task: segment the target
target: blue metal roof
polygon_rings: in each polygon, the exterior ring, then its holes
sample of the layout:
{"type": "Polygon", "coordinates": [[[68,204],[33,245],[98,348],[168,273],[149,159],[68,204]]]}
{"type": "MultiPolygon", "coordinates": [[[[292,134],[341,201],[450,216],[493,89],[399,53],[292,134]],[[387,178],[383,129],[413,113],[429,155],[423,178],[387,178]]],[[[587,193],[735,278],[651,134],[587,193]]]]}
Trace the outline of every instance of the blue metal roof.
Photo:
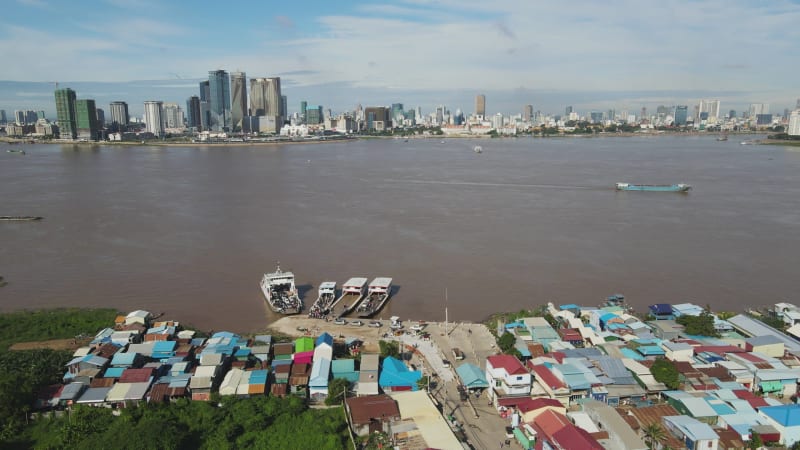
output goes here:
{"type": "Polygon", "coordinates": [[[469,363],[464,363],[456,369],[456,371],[463,384],[468,388],[488,388],[489,386],[484,373],[481,369],[474,365],[469,363]]]}
{"type": "Polygon", "coordinates": [[[644,357],[634,350],[627,348],[621,348],[620,351],[624,357],[632,359],[637,361],[641,361],[645,359],[644,357]]]}
{"type": "Polygon", "coordinates": [[[134,364],[137,353],[127,352],[117,352],[113,357],[111,361],[111,365],[116,366],[129,366],[134,364]]]}
{"type": "Polygon", "coordinates": [[[655,315],[672,315],[672,304],[660,303],[658,304],[650,305],[649,308],[651,312],[655,315]]]}
{"type": "Polygon", "coordinates": [[[791,427],[800,426],[800,405],[796,404],[788,404],[790,405],[775,406],[759,408],[759,411],[766,415],[778,423],[785,427],[791,427]]]}
{"type": "Polygon", "coordinates": [[[664,350],[660,346],[654,345],[648,345],[642,346],[637,347],[637,351],[646,356],[663,355],[665,354],[664,350]]]}
{"type": "Polygon", "coordinates": [[[124,367],[113,367],[106,369],[106,370],[104,374],[104,378],[117,378],[121,377],[122,373],[126,368],[124,367]]]}
{"type": "Polygon", "coordinates": [[[323,343],[327,344],[332,347],[333,345],[333,337],[329,334],[327,332],[323,332],[316,340],[315,342],[315,346],[318,346],[323,343]]]}
{"type": "Polygon", "coordinates": [[[392,357],[387,357],[383,362],[383,367],[379,376],[379,385],[382,387],[388,387],[409,386],[413,392],[417,390],[417,382],[422,376],[421,371],[411,371],[406,367],[404,363],[392,357]]]}
{"type": "Polygon", "coordinates": [[[574,304],[566,304],[558,306],[560,307],[558,308],[563,311],[564,310],[580,309],[580,307],[578,305],[574,304]]]}

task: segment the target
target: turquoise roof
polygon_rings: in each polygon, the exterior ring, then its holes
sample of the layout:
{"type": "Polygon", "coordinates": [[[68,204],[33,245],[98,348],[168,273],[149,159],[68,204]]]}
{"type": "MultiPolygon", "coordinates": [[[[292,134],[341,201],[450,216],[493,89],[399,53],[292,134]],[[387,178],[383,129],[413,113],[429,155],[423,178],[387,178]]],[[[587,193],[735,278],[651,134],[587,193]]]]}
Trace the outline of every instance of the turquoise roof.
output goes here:
{"type": "Polygon", "coordinates": [[[111,363],[112,366],[129,366],[134,364],[137,353],[133,352],[117,352],[113,357],[111,363]]]}
{"type": "Polygon", "coordinates": [[[323,343],[325,343],[332,347],[333,345],[333,337],[329,334],[327,332],[323,332],[316,340],[315,345],[318,346],[323,343]]]}
{"type": "Polygon", "coordinates": [[[637,361],[641,361],[645,359],[644,357],[634,350],[633,349],[625,348],[621,348],[620,350],[623,356],[637,361]]]}
{"type": "Polygon", "coordinates": [[[387,357],[383,362],[383,366],[379,378],[379,385],[382,387],[398,387],[409,386],[413,391],[417,390],[417,381],[421,379],[422,375],[421,371],[410,371],[404,363],[392,357],[387,357]]]}
{"type": "Polygon", "coordinates": [[[479,367],[469,363],[464,363],[456,369],[456,371],[463,384],[468,388],[487,388],[489,386],[484,373],[479,367]]]}
{"type": "Polygon", "coordinates": [[[121,377],[122,373],[125,369],[125,367],[113,367],[107,369],[104,374],[104,378],[117,378],[121,377]]]}

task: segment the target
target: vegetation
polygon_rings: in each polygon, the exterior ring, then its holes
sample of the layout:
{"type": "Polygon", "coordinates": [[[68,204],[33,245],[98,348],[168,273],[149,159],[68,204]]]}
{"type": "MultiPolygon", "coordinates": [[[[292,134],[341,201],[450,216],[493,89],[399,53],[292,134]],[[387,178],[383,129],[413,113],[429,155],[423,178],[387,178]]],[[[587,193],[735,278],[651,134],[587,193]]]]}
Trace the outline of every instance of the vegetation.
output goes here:
{"type": "Polygon", "coordinates": [[[498,340],[498,344],[500,348],[503,353],[509,353],[514,347],[516,339],[514,335],[508,332],[504,332],[498,340]]]}
{"type": "Polygon", "coordinates": [[[392,357],[399,358],[400,356],[399,343],[392,341],[387,341],[379,340],[380,355],[383,359],[390,356],[392,357]]]}
{"type": "Polygon", "coordinates": [[[493,314],[483,322],[491,332],[497,336],[497,328],[500,322],[507,323],[514,322],[522,318],[529,317],[544,317],[547,313],[546,306],[543,305],[531,310],[524,309],[514,312],[501,313],[493,314]]]}
{"type": "Polygon", "coordinates": [[[662,445],[666,438],[666,434],[663,428],[657,423],[653,423],[643,428],[646,446],[647,445],[648,449],[654,449],[658,448],[661,443],[662,445]]]}
{"type": "Polygon", "coordinates": [[[714,337],[719,337],[719,334],[714,326],[714,316],[707,311],[703,311],[699,316],[683,315],[676,319],[677,323],[684,326],[684,330],[687,334],[714,337]]]}
{"type": "Polygon", "coordinates": [[[284,399],[266,397],[245,399],[223,398],[220,404],[183,400],[170,404],[141,406],[122,409],[119,417],[114,417],[111,410],[103,408],[75,407],[69,415],[50,419],[42,418],[9,444],[19,447],[47,449],[74,448],[97,449],[109,448],[122,449],[168,449],[189,448],[212,449],[250,448],[271,449],[336,449],[351,448],[346,424],[341,408],[319,409],[308,409],[302,399],[291,396],[284,399]]]}
{"type": "Polygon", "coordinates": [[[650,370],[656,380],[666,385],[670,390],[678,389],[680,385],[679,376],[679,372],[673,363],[663,358],[659,358],[654,363],[650,370]]]}
{"type": "Polygon", "coordinates": [[[112,309],[83,309],[71,308],[69,309],[60,309],[12,312],[0,315],[0,351],[4,350],[14,343],[22,342],[74,338],[79,335],[87,335],[92,336],[101,329],[111,326],[118,312],[112,309]]]}
{"type": "Polygon", "coordinates": [[[342,395],[349,392],[350,382],[344,378],[335,378],[329,382],[328,390],[329,394],[324,403],[329,406],[337,405],[341,405],[347,395],[342,395]]]}

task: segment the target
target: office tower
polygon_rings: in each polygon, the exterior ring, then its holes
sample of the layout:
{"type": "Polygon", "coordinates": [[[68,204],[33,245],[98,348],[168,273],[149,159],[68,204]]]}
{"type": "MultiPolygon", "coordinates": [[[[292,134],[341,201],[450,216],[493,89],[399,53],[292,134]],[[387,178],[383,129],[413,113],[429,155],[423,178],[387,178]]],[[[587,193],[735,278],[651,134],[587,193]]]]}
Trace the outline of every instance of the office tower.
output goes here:
{"type": "Polygon", "coordinates": [[[481,94],[476,96],[475,101],[475,115],[480,118],[484,118],[486,113],[486,102],[485,95],[481,94]]]}
{"type": "Polygon", "coordinates": [[[200,100],[199,96],[192,96],[187,99],[186,106],[187,123],[188,127],[200,130],[202,125],[201,123],[200,100]]]}
{"type": "Polygon", "coordinates": [[[307,124],[312,125],[317,125],[323,122],[323,107],[320,105],[316,106],[306,107],[307,124]]]}
{"type": "Polygon", "coordinates": [[[686,125],[688,113],[688,106],[684,105],[679,105],[675,107],[674,120],[675,126],[682,126],[686,125]]]}
{"type": "Polygon", "coordinates": [[[569,117],[569,116],[573,111],[573,107],[571,106],[567,106],[565,109],[565,116],[569,117]]]}
{"type": "Polygon", "coordinates": [[[601,123],[603,118],[603,113],[598,111],[591,111],[590,114],[590,119],[592,123],[601,123]]]}
{"type": "Polygon", "coordinates": [[[207,79],[199,83],[199,95],[200,101],[210,101],[211,94],[210,93],[210,83],[207,79]]]}
{"type": "Polygon", "coordinates": [[[643,106],[641,109],[640,118],[640,120],[646,120],[647,118],[647,108],[643,106]]]}
{"type": "Polygon", "coordinates": [[[122,101],[115,101],[110,103],[110,107],[111,121],[112,129],[119,131],[124,129],[129,123],[129,119],[128,106],[126,102],[122,101]]]}
{"type": "Polygon", "coordinates": [[[95,102],[93,99],[78,99],[75,103],[76,115],[77,135],[78,139],[95,140],[99,138],[99,128],[97,120],[97,114],[95,102]]]}
{"type": "Polygon", "coordinates": [[[163,101],[144,101],[144,119],[146,126],[146,131],[151,133],[158,137],[163,137],[165,133],[165,124],[163,106],[163,101]]]}
{"type": "Polygon", "coordinates": [[[698,115],[702,117],[703,113],[707,113],[707,119],[711,122],[716,122],[719,118],[720,104],[720,100],[701,100],[698,106],[698,115]]]}
{"type": "Polygon", "coordinates": [[[57,116],[57,124],[59,129],[60,137],[66,139],[74,139],[77,137],[76,114],[76,96],[75,91],[69,88],[55,89],[55,96],[57,116]]]}
{"type": "Polygon", "coordinates": [[[209,71],[209,92],[210,96],[209,101],[210,121],[209,125],[211,130],[218,131],[230,131],[232,122],[231,113],[230,88],[230,78],[227,72],[223,70],[217,70],[215,71],[209,71]]]}
{"type": "Polygon", "coordinates": [[[302,120],[303,123],[308,123],[307,120],[307,100],[306,102],[305,100],[300,102],[300,113],[302,120]]]}
{"type": "Polygon", "coordinates": [[[787,120],[788,120],[790,114],[790,110],[787,108],[785,108],[783,114],[783,118],[787,120]]]}
{"type": "Polygon", "coordinates": [[[404,107],[402,103],[393,103],[391,106],[391,117],[393,120],[398,117],[398,115],[402,116],[403,115],[404,107]]]}
{"type": "Polygon", "coordinates": [[[280,77],[272,77],[267,79],[266,100],[266,116],[281,116],[281,88],[280,77]]]}
{"type": "Polygon", "coordinates": [[[231,89],[231,122],[233,131],[242,131],[244,117],[248,115],[247,100],[247,93],[246,74],[243,72],[233,72],[230,77],[231,89]]]}
{"type": "Polygon", "coordinates": [[[796,109],[799,110],[800,110],[800,98],[798,98],[796,104],[796,109]]]}
{"type": "Polygon", "coordinates": [[[760,115],[769,114],[769,104],[761,103],[755,103],[750,105],[749,112],[749,118],[753,119],[760,115]]]}
{"type": "Polygon", "coordinates": [[[790,116],[788,126],[787,133],[792,136],[800,136],[800,108],[791,113],[790,116]]]}
{"type": "Polygon", "coordinates": [[[25,125],[26,123],[26,115],[24,110],[16,110],[14,111],[15,123],[18,125],[25,125]]]}
{"type": "Polygon", "coordinates": [[[210,85],[209,81],[203,81],[199,83],[200,97],[200,126],[203,131],[209,130],[211,121],[210,116],[210,85]]]}
{"type": "Polygon", "coordinates": [[[175,103],[163,103],[163,113],[165,128],[170,129],[177,129],[184,128],[184,114],[182,109],[175,103]]]}
{"type": "Polygon", "coordinates": [[[250,81],[250,94],[249,98],[250,104],[249,111],[249,115],[257,117],[266,115],[267,79],[265,78],[252,78],[250,81]]]}
{"type": "Polygon", "coordinates": [[[502,114],[503,113],[497,113],[492,119],[492,124],[493,128],[498,129],[502,128],[504,124],[504,118],[502,114]]]}
{"type": "Polygon", "coordinates": [[[523,110],[523,121],[527,123],[530,123],[533,116],[533,106],[529,104],[525,106],[523,110]]]}
{"type": "Polygon", "coordinates": [[[728,117],[731,119],[735,119],[736,117],[736,111],[732,109],[732,110],[729,111],[728,117]]]}
{"type": "Polygon", "coordinates": [[[367,107],[364,111],[367,130],[374,130],[381,131],[391,127],[390,116],[390,112],[389,108],[383,107],[367,107]]]}
{"type": "Polygon", "coordinates": [[[281,101],[280,116],[285,119],[288,115],[288,99],[286,95],[281,95],[281,101]]]}
{"type": "Polygon", "coordinates": [[[0,124],[6,124],[7,120],[6,115],[6,111],[1,109],[0,110],[0,124]]]}
{"type": "Polygon", "coordinates": [[[100,108],[96,108],[97,119],[98,127],[101,129],[105,127],[105,115],[104,110],[100,108]]]}
{"type": "Polygon", "coordinates": [[[282,103],[285,97],[281,95],[280,77],[273,77],[271,78],[261,78],[251,79],[250,86],[250,115],[259,117],[263,116],[276,117],[281,117],[277,121],[282,122],[282,118],[286,108],[282,103]]]}
{"type": "Polygon", "coordinates": [[[616,118],[615,110],[613,109],[609,109],[607,112],[607,116],[608,120],[614,121],[616,118]]]}

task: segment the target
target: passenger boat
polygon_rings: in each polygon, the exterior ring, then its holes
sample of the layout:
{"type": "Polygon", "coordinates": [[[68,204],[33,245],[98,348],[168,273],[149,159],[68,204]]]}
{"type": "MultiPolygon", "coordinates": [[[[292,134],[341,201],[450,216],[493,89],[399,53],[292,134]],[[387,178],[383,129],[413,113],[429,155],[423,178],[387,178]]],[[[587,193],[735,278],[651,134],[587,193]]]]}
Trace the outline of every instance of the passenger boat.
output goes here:
{"type": "Polygon", "coordinates": [[[297,314],[303,309],[303,304],[298,294],[295,284],[295,278],[293,272],[283,272],[278,264],[276,271],[272,273],[265,273],[261,282],[261,288],[267,302],[274,312],[288,315],[297,314]]]}
{"type": "Polygon", "coordinates": [[[482,153],[482,147],[478,145],[474,147],[474,152],[477,153],[482,153]]]}
{"type": "Polygon", "coordinates": [[[343,284],[341,296],[337,299],[331,307],[331,315],[336,318],[342,317],[355,309],[363,299],[366,293],[367,282],[367,278],[359,277],[353,277],[343,284]]]}
{"type": "Polygon", "coordinates": [[[663,192],[688,192],[692,187],[687,184],[659,185],[633,184],[628,183],[616,183],[616,189],[624,191],[640,191],[663,192]]]}
{"type": "Polygon", "coordinates": [[[318,291],[318,297],[310,309],[308,315],[313,318],[321,318],[327,315],[336,299],[335,292],[336,294],[336,282],[331,281],[321,282],[318,291]]]}
{"type": "Polygon", "coordinates": [[[360,306],[357,309],[357,316],[367,318],[371,317],[381,309],[388,300],[391,295],[392,285],[392,278],[384,277],[380,277],[374,279],[369,285],[367,297],[362,301],[360,306]]]}

